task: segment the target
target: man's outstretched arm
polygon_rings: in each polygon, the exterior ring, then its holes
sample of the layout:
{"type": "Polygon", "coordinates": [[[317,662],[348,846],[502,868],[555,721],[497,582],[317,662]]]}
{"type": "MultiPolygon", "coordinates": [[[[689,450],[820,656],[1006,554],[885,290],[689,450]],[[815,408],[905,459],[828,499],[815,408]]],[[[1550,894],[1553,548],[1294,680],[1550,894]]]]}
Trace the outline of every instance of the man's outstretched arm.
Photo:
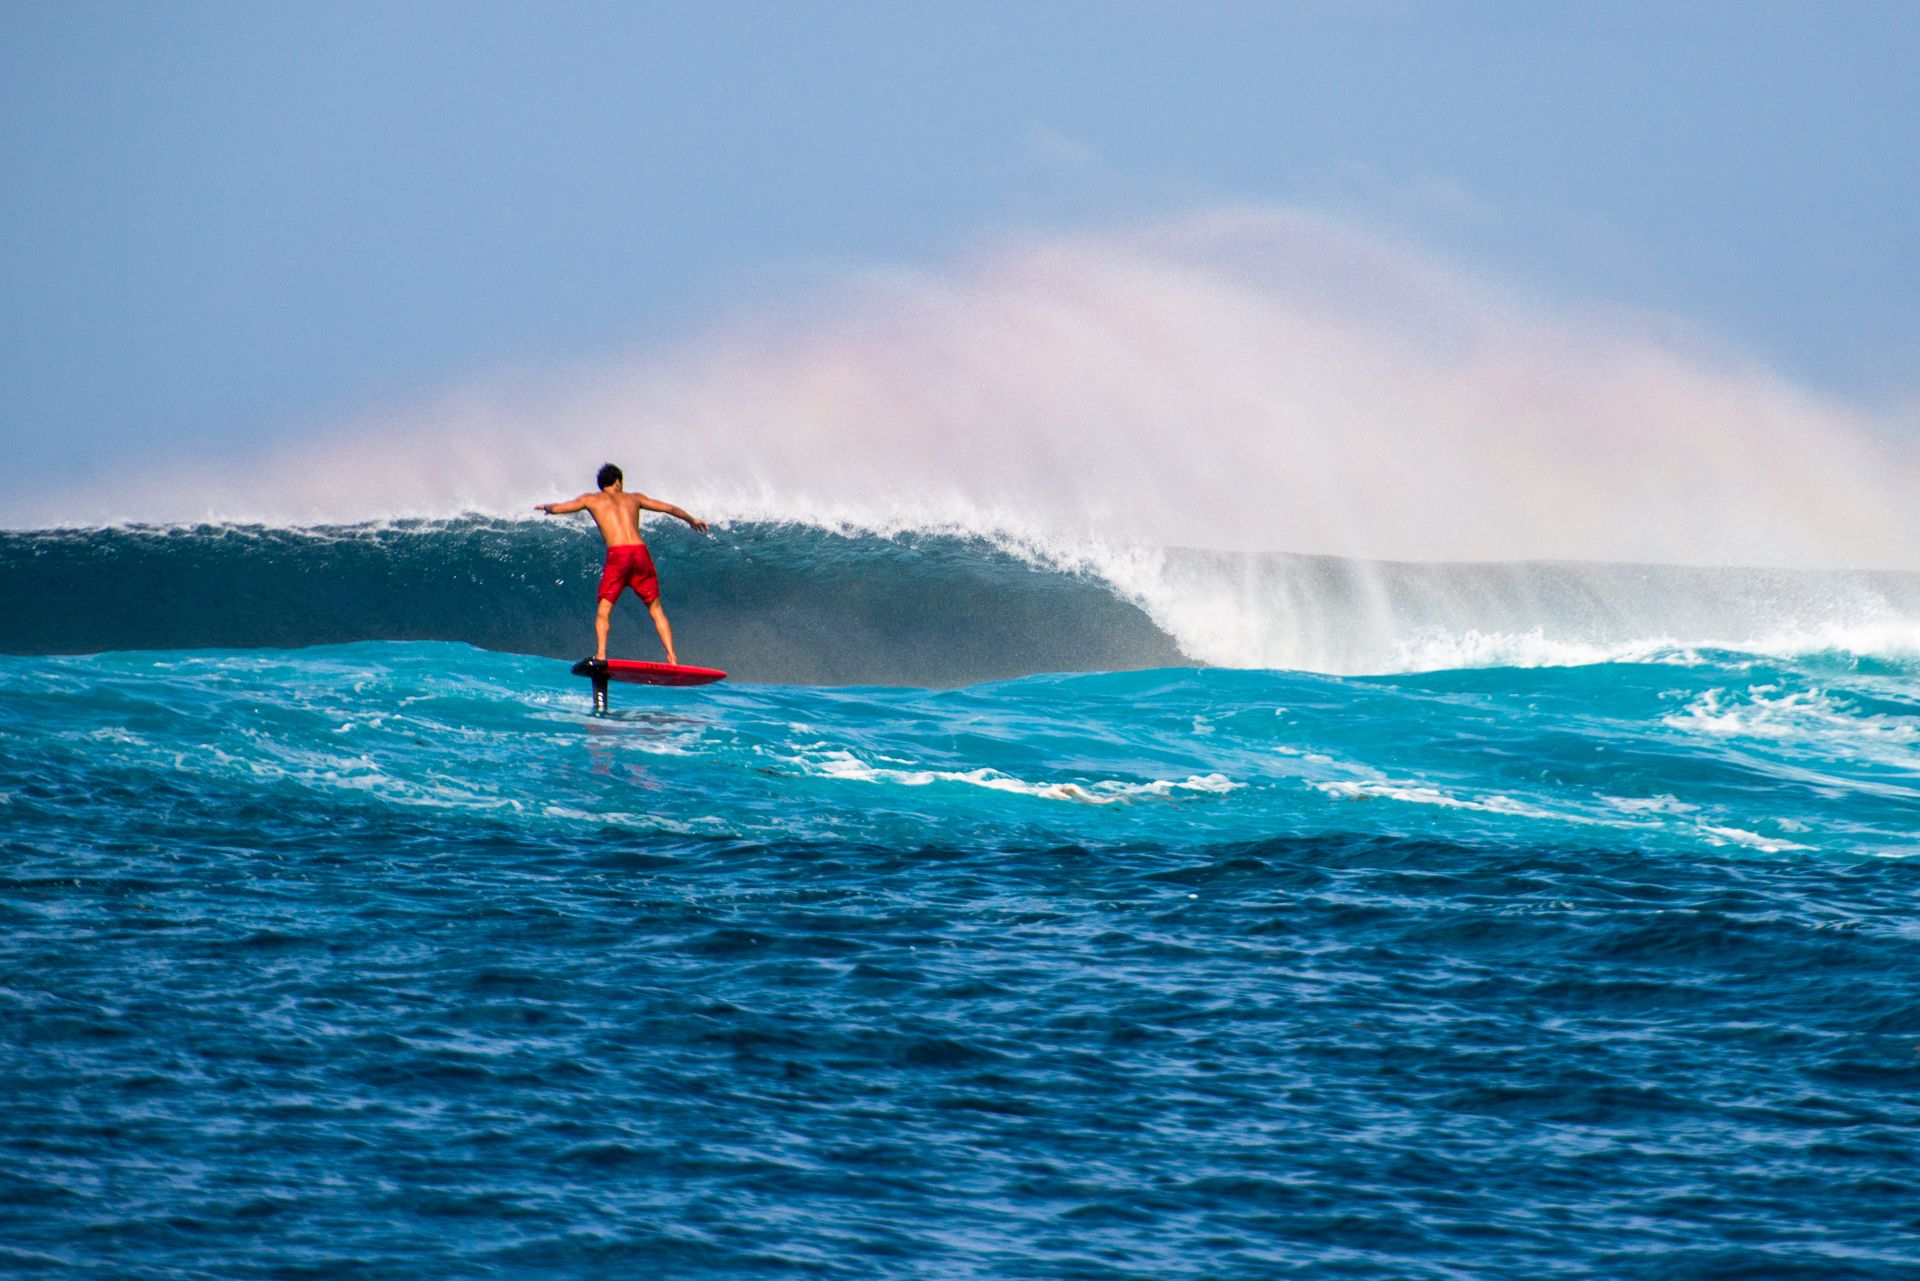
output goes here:
{"type": "Polygon", "coordinates": [[[706,531],[709,525],[705,520],[694,517],[679,507],[650,497],[644,494],[636,494],[635,498],[642,509],[668,514],[681,520],[697,531],[706,531]]]}
{"type": "Polygon", "coordinates": [[[572,500],[536,505],[535,510],[549,514],[570,514],[585,509],[589,495],[582,495],[572,500]]]}

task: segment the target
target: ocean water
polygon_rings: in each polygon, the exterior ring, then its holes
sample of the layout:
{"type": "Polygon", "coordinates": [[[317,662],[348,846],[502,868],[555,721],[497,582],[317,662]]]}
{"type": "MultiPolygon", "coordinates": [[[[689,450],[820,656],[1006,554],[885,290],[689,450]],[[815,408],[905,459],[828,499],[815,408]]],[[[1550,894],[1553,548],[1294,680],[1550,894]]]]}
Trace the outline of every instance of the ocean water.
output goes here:
{"type": "MultiPolygon", "coordinates": [[[[1040,548],[940,531],[885,535],[770,525],[658,541],[683,658],[733,667],[735,680],[696,691],[615,686],[607,718],[562,661],[584,651],[595,548],[575,529],[470,519],[402,527],[46,530],[0,536],[0,1272],[18,1276],[205,1277],[1920,1277],[1920,668],[1912,578],[1579,566],[1367,566],[1324,558],[1040,548]]],[[[653,654],[633,604],[617,614],[615,653],[653,654]]]]}

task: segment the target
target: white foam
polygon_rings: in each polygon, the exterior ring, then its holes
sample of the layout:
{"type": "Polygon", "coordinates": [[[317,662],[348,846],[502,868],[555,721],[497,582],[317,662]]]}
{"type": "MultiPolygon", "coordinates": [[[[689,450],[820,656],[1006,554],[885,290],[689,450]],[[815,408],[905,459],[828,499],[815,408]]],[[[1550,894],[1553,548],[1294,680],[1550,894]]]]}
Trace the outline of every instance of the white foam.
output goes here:
{"type": "Polygon", "coordinates": [[[1731,843],[1769,853],[1807,850],[1813,847],[1782,839],[1769,837],[1739,828],[1702,824],[1700,829],[1714,844],[1731,843]]]}
{"type": "Polygon", "coordinates": [[[1120,780],[1033,782],[987,767],[965,770],[906,768],[870,764],[849,751],[817,745],[813,749],[789,760],[808,772],[838,780],[915,787],[944,783],[961,784],[989,790],[1092,805],[1107,805],[1145,797],[1167,797],[1180,792],[1223,794],[1244,786],[1216,773],[1175,780],[1124,781],[1120,780]]]}
{"type": "Polygon", "coordinates": [[[1210,554],[1156,547],[1048,537],[1000,527],[976,536],[1004,551],[1049,569],[1097,577],[1144,611],[1191,658],[1210,665],[1363,674],[1497,667],[1571,667],[1610,663],[1701,664],[1703,651],[1779,657],[1837,652],[1920,658],[1920,577],[1555,563],[1399,564],[1317,557],[1210,554]]]}
{"type": "MultiPolygon", "coordinates": [[[[1446,809],[1474,811],[1525,819],[1642,830],[1663,830],[1686,837],[1702,838],[1712,845],[1733,844],[1767,853],[1802,851],[1814,848],[1782,837],[1770,836],[1721,822],[1711,822],[1699,817],[1699,807],[1666,795],[1642,798],[1595,796],[1614,816],[1598,817],[1546,809],[1498,793],[1463,797],[1424,783],[1383,780],[1316,782],[1316,789],[1328,795],[1350,800],[1387,800],[1446,809]]],[[[1775,826],[1795,827],[1800,826],[1782,821],[1775,826]]]]}
{"type": "Polygon", "coordinates": [[[1784,690],[1777,685],[1760,684],[1739,691],[1722,688],[1709,689],[1690,700],[1682,710],[1662,717],[1663,725],[1683,732],[1718,738],[1745,738],[1814,748],[1824,757],[1865,760],[1909,771],[1920,771],[1920,717],[1861,712],[1847,699],[1823,689],[1784,690]]]}
{"type": "Polygon", "coordinates": [[[1500,794],[1489,794],[1475,798],[1456,796],[1429,785],[1409,782],[1336,780],[1315,783],[1317,790],[1334,797],[1352,800],[1392,800],[1406,803],[1484,812],[1531,819],[1588,824],[1598,821],[1592,818],[1544,809],[1500,794]]]}
{"type": "Polygon", "coordinates": [[[1622,797],[1607,795],[1598,795],[1595,799],[1611,808],[1630,815],[1684,815],[1697,812],[1698,806],[1678,799],[1669,793],[1648,797],[1622,797]]]}

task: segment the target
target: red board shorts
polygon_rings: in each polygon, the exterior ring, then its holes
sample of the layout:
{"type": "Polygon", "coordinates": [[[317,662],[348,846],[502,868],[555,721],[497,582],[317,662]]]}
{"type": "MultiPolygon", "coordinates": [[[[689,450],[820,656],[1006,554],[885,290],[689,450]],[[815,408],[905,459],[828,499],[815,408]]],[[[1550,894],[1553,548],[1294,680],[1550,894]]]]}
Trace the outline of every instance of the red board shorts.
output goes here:
{"type": "Polygon", "coordinates": [[[659,594],[657,571],[648,549],[643,543],[608,548],[597,597],[602,601],[615,602],[625,588],[631,586],[644,602],[650,605],[657,601],[659,594]]]}

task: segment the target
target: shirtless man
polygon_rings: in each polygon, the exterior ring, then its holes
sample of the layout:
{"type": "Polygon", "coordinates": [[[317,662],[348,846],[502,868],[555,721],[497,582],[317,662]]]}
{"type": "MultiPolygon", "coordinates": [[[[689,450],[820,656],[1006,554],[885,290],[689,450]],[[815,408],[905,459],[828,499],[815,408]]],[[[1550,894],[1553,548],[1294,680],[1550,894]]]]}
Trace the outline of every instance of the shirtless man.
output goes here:
{"type": "Polygon", "coordinates": [[[595,624],[597,647],[593,662],[605,663],[611,611],[622,591],[630,585],[647,605],[671,665],[678,662],[667,616],[660,604],[656,568],[640,533],[641,511],[662,512],[678,518],[697,531],[705,531],[709,525],[678,507],[638,493],[625,493],[621,469],[610,463],[601,466],[596,478],[598,492],[584,494],[572,500],[538,505],[535,510],[550,514],[569,514],[585,509],[593,515],[608,549],[598,591],[599,601],[595,624]]]}

